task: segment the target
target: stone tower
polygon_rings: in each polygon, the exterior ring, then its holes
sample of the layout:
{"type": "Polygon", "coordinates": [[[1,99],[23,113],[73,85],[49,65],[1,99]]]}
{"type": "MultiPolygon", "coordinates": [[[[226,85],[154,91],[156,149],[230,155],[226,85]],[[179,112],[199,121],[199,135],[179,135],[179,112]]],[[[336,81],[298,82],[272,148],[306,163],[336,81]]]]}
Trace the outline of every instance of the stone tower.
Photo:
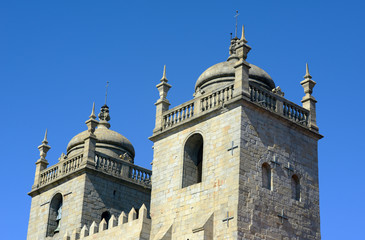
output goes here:
{"type": "MultiPolygon", "coordinates": [[[[110,129],[110,118],[108,106],[104,105],[99,115],[100,122],[96,120],[95,112],[93,107],[92,113],[86,122],[87,130],[78,134],[72,138],[67,147],[67,155],[62,154],[57,164],[47,168],[48,164],[46,157],[49,147],[47,139],[47,132],[40,148],[40,158],[36,163],[36,170],[34,184],[29,194],[32,199],[27,239],[71,239],[78,239],[85,236],[91,235],[116,226],[118,217],[119,224],[136,219],[138,210],[140,207],[140,218],[146,219],[150,201],[151,182],[150,182],[151,172],[134,164],[135,151],[129,140],[122,135],[110,129]],[[125,213],[129,214],[128,219],[125,213]]],[[[128,226],[122,226],[118,229],[127,229],[128,226]]],[[[121,230],[131,233],[133,231],[121,230]]]]}
{"type": "Polygon", "coordinates": [[[249,50],[243,28],[241,39],[236,37],[231,40],[228,59],[209,68],[201,74],[196,83],[194,96],[192,100],[170,109],[167,94],[171,87],[168,83],[165,70],[161,81],[157,86],[160,97],[156,103],[156,122],[153,134],[150,138],[154,143],[154,151],[151,204],[151,216],[152,220],[151,239],[272,239],[320,239],[320,228],[317,141],[323,137],[318,133],[316,122],[315,98],[311,95],[315,83],[311,78],[308,68],[301,84],[304,89],[305,95],[300,106],[284,98],[284,94],[264,70],[246,61],[249,50]]]}

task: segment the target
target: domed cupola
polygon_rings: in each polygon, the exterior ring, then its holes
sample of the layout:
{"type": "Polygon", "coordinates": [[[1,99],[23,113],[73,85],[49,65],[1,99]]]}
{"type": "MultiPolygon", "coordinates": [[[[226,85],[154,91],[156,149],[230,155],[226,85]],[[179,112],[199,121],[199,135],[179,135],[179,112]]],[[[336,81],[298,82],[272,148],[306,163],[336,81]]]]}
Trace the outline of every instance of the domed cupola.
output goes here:
{"type": "MultiPolygon", "coordinates": [[[[230,55],[227,60],[228,61],[218,63],[210,67],[201,74],[197,81],[195,85],[195,93],[200,92],[208,92],[216,90],[224,87],[228,85],[233,83],[235,78],[235,70],[234,66],[239,59],[236,53],[236,49],[237,43],[240,39],[236,37],[231,40],[231,44],[229,50],[230,55]]],[[[249,63],[250,68],[249,71],[249,81],[256,83],[265,88],[271,90],[275,88],[275,84],[269,74],[262,69],[254,65],[249,63]]]]}
{"type": "MultiPolygon", "coordinates": [[[[109,129],[110,127],[109,119],[110,121],[109,108],[107,105],[103,105],[98,116],[100,121],[94,133],[96,137],[96,152],[112,157],[117,158],[121,155],[127,154],[133,161],[135,155],[135,151],[133,146],[129,140],[121,134],[109,129]]],[[[72,138],[68,144],[67,148],[67,152],[68,158],[78,154],[82,153],[84,148],[84,141],[88,134],[88,129],[78,134],[72,138]]]]}

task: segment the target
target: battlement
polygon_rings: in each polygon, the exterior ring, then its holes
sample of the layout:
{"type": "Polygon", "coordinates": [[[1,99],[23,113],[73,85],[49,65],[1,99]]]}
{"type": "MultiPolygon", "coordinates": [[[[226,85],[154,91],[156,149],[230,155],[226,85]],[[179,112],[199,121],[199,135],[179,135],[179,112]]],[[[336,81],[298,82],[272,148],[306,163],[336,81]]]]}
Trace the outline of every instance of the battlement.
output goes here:
{"type": "Polygon", "coordinates": [[[88,227],[85,224],[80,231],[80,229],[74,229],[70,234],[67,230],[62,239],[65,240],[76,240],[80,239],[87,240],[93,239],[124,240],[135,239],[144,240],[148,240],[149,238],[151,226],[151,219],[148,218],[148,211],[144,203],[138,211],[138,213],[133,207],[127,216],[123,211],[117,219],[113,214],[107,223],[104,218],[98,225],[95,221],[88,227]]]}

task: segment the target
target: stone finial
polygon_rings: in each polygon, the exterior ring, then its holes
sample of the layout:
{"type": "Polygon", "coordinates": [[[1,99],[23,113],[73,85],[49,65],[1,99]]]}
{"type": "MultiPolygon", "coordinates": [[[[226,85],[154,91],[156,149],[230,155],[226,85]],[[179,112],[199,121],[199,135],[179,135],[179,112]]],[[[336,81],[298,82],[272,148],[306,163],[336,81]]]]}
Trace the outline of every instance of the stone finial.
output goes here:
{"type": "Polygon", "coordinates": [[[316,124],[316,100],[312,95],[313,89],[316,84],[316,82],[312,80],[312,76],[309,73],[309,68],[307,63],[306,66],[306,73],[304,77],[304,80],[300,82],[304,90],[305,94],[305,95],[302,99],[302,107],[310,111],[309,121],[308,126],[313,130],[318,131],[318,127],[316,124]]]}
{"type": "Polygon", "coordinates": [[[107,223],[105,219],[106,218],[103,218],[99,225],[99,231],[103,231],[107,229],[107,223]]]}
{"type": "Polygon", "coordinates": [[[166,65],[164,65],[163,76],[160,81],[163,82],[167,83],[168,81],[166,77],[166,65]]]}
{"type": "Polygon", "coordinates": [[[164,65],[163,76],[161,80],[160,81],[162,82],[155,86],[158,89],[160,97],[160,100],[167,100],[166,97],[168,92],[171,87],[171,85],[167,83],[168,81],[166,77],[166,65],[164,65]]]}
{"type": "Polygon", "coordinates": [[[81,228],[81,232],[80,235],[81,239],[85,237],[89,236],[89,231],[86,225],[84,225],[82,229],[81,228]]]}
{"type": "Polygon", "coordinates": [[[122,211],[118,219],[118,225],[121,225],[127,222],[128,220],[126,215],[124,211],[122,211]]]}
{"type": "Polygon", "coordinates": [[[109,220],[108,224],[109,228],[113,228],[113,227],[117,226],[117,220],[115,216],[113,214],[109,220]]]}
{"type": "Polygon", "coordinates": [[[306,75],[303,77],[306,79],[310,79],[313,77],[309,74],[309,70],[308,63],[306,63],[306,75]]]}
{"type": "Polygon", "coordinates": [[[161,131],[162,127],[163,113],[169,109],[170,104],[166,97],[168,92],[171,87],[171,85],[167,83],[166,74],[166,65],[163,72],[163,76],[160,83],[156,85],[157,90],[158,88],[160,98],[159,98],[155,104],[156,108],[156,115],[155,128],[153,132],[161,131]]]}
{"type": "Polygon", "coordinates": [[[91,119],[96,119],[95,110],[95,102],[93,102],[93,105],[91,115],[88,117],[91,119]]]}
{"type": "Polygon", "coordinates": [[[134,207],[133,207],[129,213],[128,216],[128,222],[130,222],[136,219],[137,217],[137,213],[134,207]]]}
{"type": "Polygon", "coordinates": [[[245,37],[245,32],[244,25],[242,25],[242,30],[241,41],[245,42],[246,44],[247,42],[247,41],[245,37]]]}
{"type": "Polygon", "coordinates": [[[108,121],[111,119],[109,112],[109,108],[106,104],[102,106],[99,114],[98,115],[100,121],[99,122],[99,127],[105,127],[109,129],[110,127],[110,125],[108,121]]]}
{"type": "Polygon", "coordinates": [[[301,84],[303,87],[307,97],[311,96],[311,95],[313,91],[314,85],[315,87],[316,82],[312,80],[312,76],[309,74],[309,70],[308,63],[306,63],[306,73],[304,77],[304,79],[301,83],[301,84]]]}
{"type": "Polygon", "coordinates": [[[48,132],[47,128],[45,134],[45,135],[41,145],[39,146],[38,147],[38,148],[40,152],[40,154],[41,160],[45,160],[45,159],[47,155],[47,153],[51,148],[48,144],[47,136],[48,132]]]}
{"type": "Polygon", "coordinates": [[[84,123],[87,125],[89,134],[91,134],[93,136],[94,133],[96,128],[97,127],[99,122],[96,120],[95,111],[95,103],[93,103],[92,111],[90,117],[89,115],[89,119],[84,123]]]}
{"type": "Polygon", "coordinates": [[[66,157],[65,153],[62,152],[59,158],[57,159],[60,161],[61,161],[67,158],[67,155],[66,157]]]}
{"type": "Polygon", "coordinates": [[[92,235],[98,232],[98,226],[94,220],[90,227],[89,231],[89,235],[92,235]]]}

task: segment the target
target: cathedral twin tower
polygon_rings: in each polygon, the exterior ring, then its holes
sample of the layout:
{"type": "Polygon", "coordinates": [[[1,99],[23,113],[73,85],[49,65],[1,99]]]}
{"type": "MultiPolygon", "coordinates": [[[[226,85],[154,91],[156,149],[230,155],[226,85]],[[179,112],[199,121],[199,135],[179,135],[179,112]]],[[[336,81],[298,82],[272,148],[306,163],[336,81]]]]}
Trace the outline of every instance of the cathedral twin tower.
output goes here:
{"type": "Polygon", "coordinates": [[[112,240],[147,239],[156,240],[179,239],[183,240],[224,239],[320,239],[318,168],[317,141],[321,139],[316,122],[316,101],[311,92],[315,84],[307,68],[302,85],[305,93],[300,106],[286,99],[282,91],[264,70],[245,61],[250,50],[242,30],[242,36],[231,40],[228,59],[205,70],[197,80],[193,99],[171,109],[166,95],[171,87],[166,77],[166,67],[157,88],[160,96],[156,103],[156,123],[150,140],[154,143],[154,151],[152,172],[134,164],[135,151],[129,140],[122,135],[110,129],[108,105],[102,107],[97,120],[94,107],[90,116],[86,122],[87,130],[73,137],[67,147],[67,154],[62,154],[57,164],[49,167],[46,157],[49,148],[47,134],[39,148],[41,158],[37,161],[34,183],[29,194],[32,199],[27,239],[108,239],[112,240]]]}

